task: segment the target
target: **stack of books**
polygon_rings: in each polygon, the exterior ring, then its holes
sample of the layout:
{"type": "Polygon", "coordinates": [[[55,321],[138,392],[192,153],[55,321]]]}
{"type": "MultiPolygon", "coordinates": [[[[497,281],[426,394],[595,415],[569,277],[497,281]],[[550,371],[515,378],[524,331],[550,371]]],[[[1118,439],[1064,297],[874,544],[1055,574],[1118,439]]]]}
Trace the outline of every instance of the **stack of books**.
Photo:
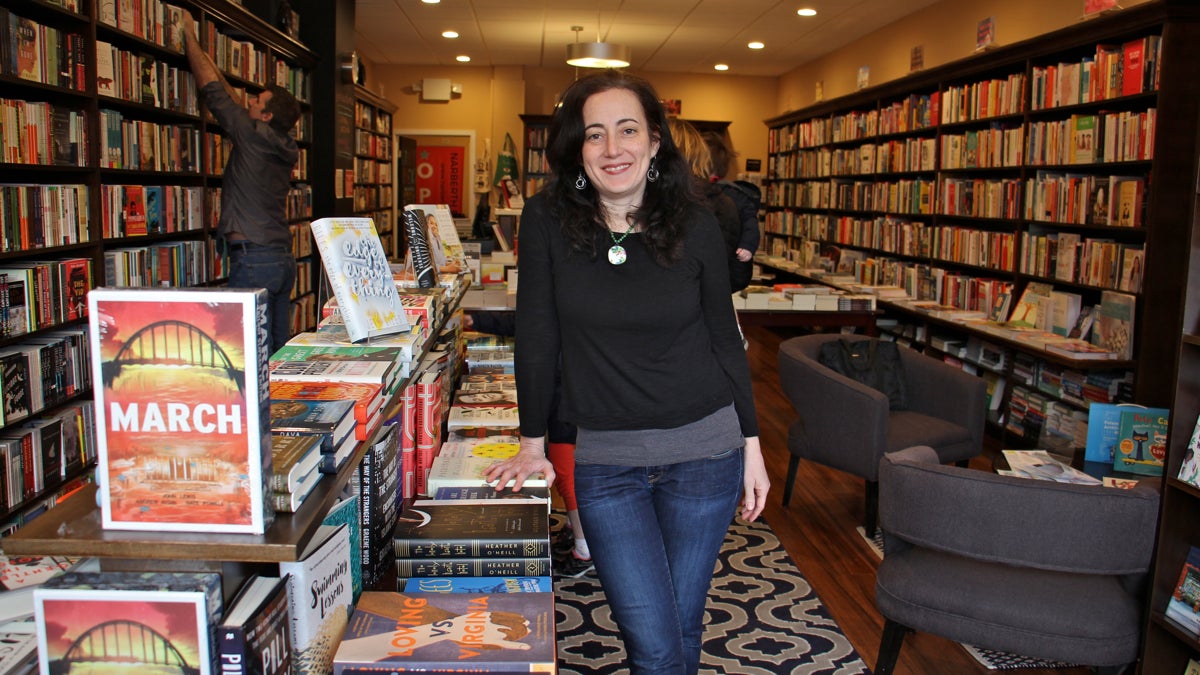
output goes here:
{"type": "Polygon", "coordinates": [[[546,503],[534,500],[500,499],[485,503],[433,500],[411,506],[401,513],[393,536],[397,579],[422,577],[542,577],[551,575],[549,522],[546,503]]]}
{"type": "Polygon", "coordinates": [[[295,435],[273,434],[272,439],[273,466],[272,470],[271,487],[275,510],[279,512],[294,513],[317,485],[322,475],[320,470],[323,458],[322,447],[322,437],[317,434],[305,434],[295,435]]]}
{"type": "Polygon", "coordinates": [[[515,384],[515,376],[511,373],[477,372],[471,365],[471,353],[468,353],[468,365],[473,369],[463,376],[459,390],[455,392],[447,420],[447,428],[453,432],[458,430],[481,427],[492,428],[519,428],[519,420],[515,384]]]}
{"type": "Polygon", "coordinates": [[[270,395],[272,400],[323,401],[351,401],[353,406],[354,436],[358,441],[365,441],[381,426],[383,419],[382,411],[387,398],[384,394],[382,385],[365,383],[333,382],[287,382],[271,381],[270,386],[270,395]]]}
{"type": "Polygon", "coordinates": [[[323,400],[307,398],[290,398],[278,397],[271,400],[271,429],[273,437],[286,436],[317,436],[320,455],[318,469],[321,473],[335,474],[353,452],[358,442],[355,432],[357,424],[354,414],[355,401],[340,399],[323,400]]]}

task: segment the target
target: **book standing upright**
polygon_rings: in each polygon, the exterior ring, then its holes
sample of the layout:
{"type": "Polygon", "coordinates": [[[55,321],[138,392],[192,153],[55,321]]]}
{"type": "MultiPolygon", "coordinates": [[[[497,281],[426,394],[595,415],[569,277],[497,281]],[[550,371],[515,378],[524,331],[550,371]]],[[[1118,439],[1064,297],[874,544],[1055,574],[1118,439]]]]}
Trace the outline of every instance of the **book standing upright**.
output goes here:
{"type": "Polygon", "coordinates": [[[272,472],[267,363],[266,290],[186,289],[100,289],[88,294],[99,458],[97,471],[103,528],[111,529],[262,534],[273,519],[269,485],[272,472]]]}
{"type": "Polygon", "coordinates": [[[356,342],[372,336],[409,331],[409,325],[391,276],[385,251],[372,222],[369,218],[323,218],[312,222],[311,227],[327,275],[338,303],[339,310],[351,339],[356,342]]]}

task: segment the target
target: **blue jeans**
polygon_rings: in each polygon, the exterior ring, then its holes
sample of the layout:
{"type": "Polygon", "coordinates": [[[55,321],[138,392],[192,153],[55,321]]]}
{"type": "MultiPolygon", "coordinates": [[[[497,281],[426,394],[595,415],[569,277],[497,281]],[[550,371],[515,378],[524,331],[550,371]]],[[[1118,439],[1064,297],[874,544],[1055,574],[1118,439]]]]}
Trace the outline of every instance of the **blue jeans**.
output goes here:
{"type": "Polygon", "coordinates": [[[629,656],[631,674],[690,675],[698,672],[707,593],[718,554],[742,491],[743,453],[741,447],[700,460],[656,467],[630,467],[577,463],[575,470],[575,484],[581,520],[596,568],[629,656]]]}
{"type": "Polygon", "coordinates": [[[263,288],[267,290],[271,349],[272,354],[286,343],[291,335],[290,298],[296,277],[296,263],[290,251],[280,248],[266,247],[238,242],[229,242],[230,272],[227,285],[231,288],[263,288]]]}

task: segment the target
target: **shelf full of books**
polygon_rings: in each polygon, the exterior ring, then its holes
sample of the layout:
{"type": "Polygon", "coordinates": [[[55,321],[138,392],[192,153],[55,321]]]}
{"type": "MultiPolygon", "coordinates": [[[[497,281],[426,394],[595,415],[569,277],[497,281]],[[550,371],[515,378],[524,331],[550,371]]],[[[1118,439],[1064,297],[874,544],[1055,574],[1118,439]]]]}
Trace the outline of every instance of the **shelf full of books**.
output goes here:
{"type": "Polygon", "coordinates": [[[989,379],[992,430],[1017,447],[1038,447],[1050,436],[1082,451],[1089,405],[1127,403],[1166,408],[1178,341],[1180,280],[1187,268],[1197,149],[1195,87],[1186,65],[1195,59],[1195,9],[1186,3],[1164,2],[1140,7],[990,51],[769,120],[764,261],[767,266],[832,275],[879,293],[887,315],[880,331],[989,379]]]}
{"type": "MultiPolygon", "coordinates": [[[[221,0],[82,2],[75,0],[4,1],[0,2],[0,20],[8,47],[0,61],[5,121],[0,162],[0,350],[4,383],[0,433],[5,439],[2,515],[6,534],[82,487],[96,456],[86,295],[95,286],[188,286],[219,283],[228,267],[213,245],[219,208],[219,129],[203,116],[178,30],[183,10],[196,16],[202,37],[235,87],[254,94],[268,83],[283,83],[305,101],[316,56],[239,5],[221,0]]],[[[303,216],[304,186],[297,182],[297,210],[303,216]]],[[[312,133],[301,123],[301,139],[312,133]]]]}
{"type": "Polygon", "coordinates": [[[392,118],[396,108],[394,104],[360,85],[354,87],[355,99],[354,167],[352,196],[354,216],[373,218],[388,257],[398,258],[401,240],[396,215],[395,172],[393,157],[392,118]]]}

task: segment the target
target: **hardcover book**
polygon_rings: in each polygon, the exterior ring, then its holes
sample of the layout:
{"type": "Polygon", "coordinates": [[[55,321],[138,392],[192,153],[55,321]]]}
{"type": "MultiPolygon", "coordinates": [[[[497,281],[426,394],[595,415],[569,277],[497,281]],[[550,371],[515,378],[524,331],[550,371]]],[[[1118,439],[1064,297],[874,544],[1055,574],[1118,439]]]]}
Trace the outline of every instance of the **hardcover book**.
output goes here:
{"type": "Polygon", "coordinates": [[[1097,316],[1093,329],[1093,343],[1117,354],[1119,359],[1131,359],[1133,355],[1134,339],[1134,328],[1136,297],[1123,293],[1105,290],[1101,294],[1101,301],[1097,311],[1097,316]]]}
{"type": "Polygon", "coordinates": [[[517,407],[511,406],[474,406],[470,407],[452,406],[447,419],[447,428],[451,430],[469,427],[519,427],[519,419],[517,407]]]}
{"type": "Polygon", "coordinates": [[[290,630],[286,578],[257,576],[251,577],[238,592],[218,628],[219,675],[279,675],[292,673],[290,630]]]}
{"type": "Polygon", "coordinates": [[[307,497],[315,488],[324,474],[318,469],[302,477],[293,490],[288,492],[273,491],[271,495],[275,512],[292,513],[297,511],[307,497]]]}
{"type": "Polygon", "coordinates": [[[404,207],[405,211],[419,211],[426,224],[426,230],[430,236],[430,245],[431,253],[438,262],[439,266],[448,262],[457,262],[464,263],[461,267],[465,268],[465,254],[453,220],[453,215],[448,204],[409,204],[404,207]]]}
{"type": "Polygon", "coordinates": [[[1120,419],[1113,466],[1115,470],[1148,475],[1162,475],[1167,446],[1166,447],[1169,416],[1169,410],[1165,408],[1133,408],[1122,410],[1120,419]]]}
{"type": "Polygon", "coordinates": [[[553,593],[552,577],[425,577],[400,580],[398,591],[413,593],[515,593],[538,592],[553,593]]]}
{"type": "Polygon", "coordinates": [[[314,382],[351,382],[372,383],[389,386],[394,382],[397,371],[395,361],[287,361],[273,360],[269,362],[270,376],[273,381],[314,382]]]}
{"type": "Polygon", "coordinates": [[[346,399],[324,400],[275,398],[270,401],[271,433],[278,435],[310,435],[315,434],[321,437],[321,452],[333,453],[340,444],[353,430],[356,421],[353,413],[354,401],[346,399]]]}
{"type": "Polygon", "coordinates": [[[88,294],[98,452],[97,476],[103,528],[135,530],[248,533],[260,535],[273,520],[269,487],[272,466],[267,379],[267,314],[265,289],[120,289],[100,288],[88,294]]]}
{"type": "Polygon", "coordinates": [[[338,300],[339,309],[351,340],[356,342],[372,336],[409,331],[409,325],[391,276],[386,254],[370,218],[323,218],[312,222],[311,227],[329,281],[338,300]]]}
{"type": "Polygon", "coordinates": [[[353,402],[353,418],[361,425],[367,424],[375,417],[383,402],[381,385],[364,383],[310,383],[288,382],[269,382],[271,398],[279,400],[324,401],[348,400],[353,402]]]}
{"type": "Polygon", "coordinates": [[[271,484],[271,489],[276,492],[304,492],[300,488],[302,481],[311,474],[318,473],[317,469],[321,461],[321,450],[322,436],[318,434],[285,435],[272,433],[273,470],[271,484]]]}
{"type": "MultiPolygon", "coordinates": [[[[493,463],[514,456],[519,450],[519,438],[511,436],[494,436],[453,441],[443,444],[441,453],[434,459],[427,475],[424,494],[435,494],[440,488],[453,487],[483,486],[487,485],[482,472],[493,463]]],[[[546,483],[543,476],[539,474],[527,478],[524,485],[531,487],[544,487],[546,483]]]]}
{"type": "Polygon", "coordinates": [[[159,667],[206,675],[217,673],[213,663],[216,652],[214,627],[222,610],[220,575],[212,573],[148,573],[99,572],[95,573],[68,573],[49,581],[35,591],[35,615],[38,633],[39,664],[42,673],[70,672],[72,663],[94,655],[113,662],[149,661],[159,667]],[[141,641],[132,641],[125,636],[142,635],[141,641]]]}
{"type": "Polygon", "coordinates": [[[344,323],[325,321],[316,330],[300,333],[290,338],[286,346],[312,346],[335,347],[349,346],[367,348],[392,348],[400,350],[400,362],[412,361],[423,336],[417,331],[412,331],[372,337],[369,345],[353,343],[344,323]]]}
{"type": "Polygon", "coordinates": [[[1191,546],[1182,568],[1175,588],[1166,608],[1166,616],[1192,635],[1200,637],[1200,549],[1191,546]]]}
{"type": "Polygon", "coordinates": [[[334,659],[334,675],[350,675],[358,673],[461,672],[465,669],[483,673],[554,672],[556,668],[554,598],[552,593],[513,593],[505,594],[364,592],[334,659]]]}
{"type": "Polygon", "coordinates": [[[402,215],[405,231],[409,244],[409,255],[413,270],[413,275],[419,288],[434,288],[437,284],[437,273],[432,263],[429,240],[427,236],[426,225],[420,213],[405,210],[402,215]]]}
{"type": "Polygon", "coordinates": [[[549,521],[544,504],[530,501],[510,500],[497,500],[493,503],[480,505],[451,502],[433,502],[407,508],[399,515],[393,538],[394,549],[398,558],[535,558],[549,556],[549,521]]]}
{"type": "Polygon", "coordinates": [[[348,345],[302,345],[289,342],[271,355],[271,361],[379,361],[396,363],[402,361],[403,350],[391,347],[348,345]]]}
{"type": "Polygon", "coordinates": [[[351,584],[353,596],[352,604],[357,602],[363,590],[363,561],[361,553],[362,540],[361,523],[359,512],[359,497],[352,495],[341,500],[332,506],[322,521],[323,524],[336,527],[343,524],[347,525],[350,548],[350,556],[351,584]]]}
{"type": "Polygon", "coordinates": [[[293,674],[323,675],[330,672],[333,656],[346,625],[352,601],[349,528],[344,524],[339,526],[321,525],[297,561],[280,563],[280,574],[290,576],[287,582],[291,627],[293,674]]]}

